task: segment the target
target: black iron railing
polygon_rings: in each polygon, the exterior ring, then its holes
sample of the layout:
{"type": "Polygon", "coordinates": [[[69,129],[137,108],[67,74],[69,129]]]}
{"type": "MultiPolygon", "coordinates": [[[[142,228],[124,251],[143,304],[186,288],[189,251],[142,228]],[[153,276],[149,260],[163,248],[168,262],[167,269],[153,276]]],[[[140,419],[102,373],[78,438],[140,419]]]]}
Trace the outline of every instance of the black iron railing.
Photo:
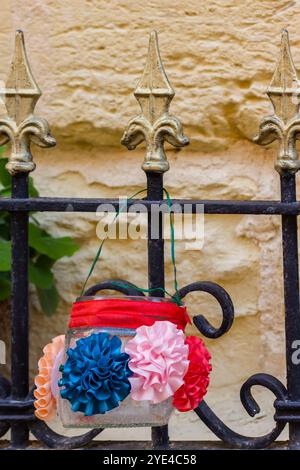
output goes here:
{"type": "MultiPolygon", "coordinates": [[[[95,212],[101,203],[111,204],[114,209],[120,209],[120,202],[114,199],[40,198],[28,198],[28,172],[34,168],[29,148],[31,136],[43,146],[53,145],[48,128],[32,114],[24,116],[20,110],[20,99],[33,95],[32,90],[18,88],[18,75],[14,67],[15,85],[10,84],[4,94],[9,98],[19,96],[12,102],[8,101],[8,119],[0,121],[0,144],[12,139],[15,149],[10,158],[8,169],[12,175],[13,184],[12,197],[0,199],[0,210],[11,213],[12,269],[11,336],[12,340],[11,382],[0,376],[0,436],[11,430],[11,447],[20,448],[27,446],[30,432],[42,443],[52,448],[77,448],[89,444],[102,430],[96,429],[77,437],[65,437],[57,434],[34,416],[33,398],[28,379],[28,216],[30,211],[65,212],[95,212]],[[26,120],[30,129],[24,138],[20,129],[26,120]]],[[[249,378],[241,388],[241,401],[248,414],[254,416],[260,410],[251,393],[252,387],[257,385],[265,387],[275,394],[275,426],[269,434],[259,437],[242,436],[227,427],[203,400],[195,412],[212,432],[227,445],[237,448],[264,448],[274,442],[288,423],[289,427],[289,449],[300,449],[300,366],[292,360],[295,342],[300,340],[299,282],[298,265],[297,217],[300,213],[300,203],[296,199],[295,173],[299,166],[295,146],[296,134],[286,143],[281,141],[298,119],[298,107],[291,126],[288,116],[278,114],[274,105],[275,114],[263,122],[258,143],[267,144],[276,138],[280,140],[281,149],[276,165],[281,181],[281,201],[229,201],[173,200],[182,207],[187,201],[189,210],[195,214],[197,204],[203,204],[205,214],[269,214],[281,216],[282,224],[282,236],[286,346],[287,382],[285,387],[278,379],[267,374],[257,374],[249,378]]],[[[152,34],[147,64],[144,75],[136,91],[136,97],[145,99],[151,95],[152,114],[147,116],[142,106],[142,115],[130,123],[122,141],[131,149],[145,138],[148,152],[143,167],[147,175],[147,197],[139,201],[135,199],[128,201],[127,210],[137,202],[143,203],[148,211],[148,224],[151,228],[152,206],[163,203],[163,173],[169,167],[163,149],[164,138],[174,145],[185,145],[187,141],[177,120],[168,114],[168,106],[173,95],[160,61],[155,34],[152,34]],[[156,112],[155,99],[166,98],[164,114],[151,119],[156,112]],[[157,76],[151,72],[151,82],[147,73],[155,61],[157,76]],[[163,120],[162,133],[157,123],[163,120]],[[145,126],[150,126],[146,133],[145,126]]],[[[192,283],[180,289],[180,297],[184,298],[191,292],[199,291],[208,293],[214,297],[221,306],[223,317],[220,328],[214,328],[202,315],[194,316],[194,324],[203,335],[209,338],[218,338],[230,330],[234,317],[234,308],[229,295],[222,287],[209,281],[192,283]]],[[[159,237],[153,240],[148,232],[148,269],[149,289],[164,288],[164,244],[161,215],[159,237]]],[[[113,289],[128,295],[144,295],[126,280],[117,286],[113,281],[104,281],[87,290],[86,295],[93,295],[102,289],[113,289]]],[[[271,99],[273,93],[284,100],[299,92],[294,83],[277,83],[276,71],[269,92],[271,99]]],[[[169,446],[168,427],[152,428],[152,440],[154,448],[165,448],[169,446]]],[[[25,54],[22,34],[17,32],[16,55],[20,63],[25,64],[31,83],[32,78],[25,54]]],[[[286,57],[290,58],[287,35],[284,31],[279,67],[293,67],[291,60],[287,65],[286,57]]],[[[154,295],[161,296],[163,291],[158,290],[154,295]]]]}

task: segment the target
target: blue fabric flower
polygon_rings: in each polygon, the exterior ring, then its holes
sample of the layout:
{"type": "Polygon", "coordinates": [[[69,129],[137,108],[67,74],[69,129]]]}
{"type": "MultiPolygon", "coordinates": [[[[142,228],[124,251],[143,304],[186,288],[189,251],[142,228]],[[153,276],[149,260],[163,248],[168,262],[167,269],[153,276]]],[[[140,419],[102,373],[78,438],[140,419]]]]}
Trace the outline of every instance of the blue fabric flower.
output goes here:
{"type": "Polygon", "coordinates": [[[59,387],[65,387],[60,391],[61,397],[70,401],[73,412],[81,411],[88,417],[95,414],[103,414],[117,407],[120,401],[124,400],[130,392],[131,386],[128,378],[133,374],[128,365],[129,355],[121,352],[121,340],[116,336],[111,336],[106,333],[97,333],[78,340],[74,349],[69,348],[67,352],[68,358],[63,368],[61,380],[59,382],[59,387]]]}

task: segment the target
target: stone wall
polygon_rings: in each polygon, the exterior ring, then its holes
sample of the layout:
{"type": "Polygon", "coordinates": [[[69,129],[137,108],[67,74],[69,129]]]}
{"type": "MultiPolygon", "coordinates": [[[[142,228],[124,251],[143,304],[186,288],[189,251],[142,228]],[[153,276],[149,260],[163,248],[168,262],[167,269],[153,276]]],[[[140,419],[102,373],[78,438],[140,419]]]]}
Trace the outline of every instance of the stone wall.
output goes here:
{"type": "MultiPolygon", "coordinates": [[[[259,149],[250,141],[256,132],[260,118],[271,110],[265,91],[271,79],[280,42],[280,29],[289,27],[293,55],[296,63],[300,65],[300,2],[287,0],[243,1],[233,0],[187,1],[74,0],[2,0],[0,36],[0,79],[4,79],[12,52],[14,29],[19,28],[25,30],[27,49],[34,74],[44,94],[37,107],[38,113],[49,121],[58,146],[50,151],[34,151],[37,168],[33,177],[42,196],[119,197],[145,187],[145,176],[140,167],[143,157],[143,149],[131,153],[120,146],[120,137],[129,118],[137,114],[139,107],[132,94],[143,67],[147,51],[148,33],[154,28],[158,30],[162,57],[168,76],[177,93],[170,110],[183,121],[186,135],[190,137],[190,146],[180,151],[168,150],[171,168],[164,180],[172,196],[209,199],[275,199],[279,197],[279,178],[273,167],[275,149],[259,149]]],[[[205,216],[205,242],[202,251],[186,251],[184,240],[176,243],[177,260],[180,286],[198,280],[210,280],[221,284],[230,294],[235,305],[236,319],[231,331],[220,339],[206,342],[213,356],[213,371],[211,385],[207,400],[227,423],[237,431],[255,434],[269,430],[271,425],[273,396],[267,392],[257,391],[263,410],[255,419],[250,418],[239,403],[239,386],[254,372],[268,372],[282,378],[284,374],[284,352],[280,220],[270,216],[212,216],[205,216]]],[[[73,257],[57,262],[54,269],[61,297],[59,311],[53,318],[46,318],[39,310],[34,291],[32,291],[31,322],[32,374],[42,346],[57,334],[64,332],[72,300],[78,293],[99,243],[95,230],[98,218],[93,214],[39,214],[40,223],[54,235],[72,235],[82,247],[73,257]]],[[[108,241],[93,280],[119,277],[146,287],[146,241],[108,241]]],[[[213,437],[192,413],[174,415],[170,427],[171,438],[196,439],[213,437]]],[[[206,295],[195,294],[186,299],[191,314],[202,313],[216,325],[220,320],[220,308],[206,295]]],[[[168,243],[166,249],[167,286],[171,287],[172,275],[168,243]]],[[[122,438],[122,432],[105,431],[102,438],[122,438]]],[[[141,434],[133,430],[125,437],[140,438],[141,434]]]]}

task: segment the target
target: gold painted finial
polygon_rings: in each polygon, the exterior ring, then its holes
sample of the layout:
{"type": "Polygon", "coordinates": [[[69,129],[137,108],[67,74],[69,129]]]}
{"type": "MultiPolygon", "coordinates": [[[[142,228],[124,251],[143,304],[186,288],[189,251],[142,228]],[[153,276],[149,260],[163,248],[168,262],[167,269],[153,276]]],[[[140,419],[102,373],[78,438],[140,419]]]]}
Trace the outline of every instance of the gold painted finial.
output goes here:
{"type": "Polygon", "coordinates": [[[122,138],[121,143],[131,150],[145,140],[146,144],[146,155],[142,167],[145,172],[154,172],[163,173],[169,169],[169,164],[166,157],[164,149],[164,140],[177,147],[182,147],[189,143],[188,139],[184,136],[182,126],[177,118],[169,115],[169,109],[170,103],[175,93],[169,82],[162,63],[159,52],[157,32],[153,30],[150,35],[148,54],[146,63],[143,74],[138,84],[134,94],[141,107],[141,114],[133,119],[129,122],[122,138]]]}
{"type": "Polygon", "coordinates": [[[287,172],[294,173],[298,171],[300,167],[300,163],[296,147],[296,140],[300,140],[300,119],[299,110],[300,84],[290,51],[288,31],[284,28],[282,35],[280,53],[276,68],[267,93],[272,103],[274,111],[273,115],[263,118],[259,130],[259,135],[254,139],[257,144],[263,145],[267,145],[271,143],[275,140],[279,140],[279,149],[275,167],[280,174],[287,172]]]}
{"type": "Polygon", "coordinates": [[[15,41],[15,50],[8,77],[5,88],[0,91],[0,95],[5,101],[5,105],[7,112],[7,118],[0,119],[0,145],[3,145],[10,141],[12,145],[12,151],[6,167],[10,174],[14,175],[20,172],[29,172],[35,170],[35,164],[32,159],[30,148],[31,141],[41,147],[50,147],[56,144],[55,139],[51,136],[49,127],[47,121],[34,115],[34,110],[37,102],[41,95],[41,92],[32,74],[26,54],[23,31],[17,30],[15,41]]]}

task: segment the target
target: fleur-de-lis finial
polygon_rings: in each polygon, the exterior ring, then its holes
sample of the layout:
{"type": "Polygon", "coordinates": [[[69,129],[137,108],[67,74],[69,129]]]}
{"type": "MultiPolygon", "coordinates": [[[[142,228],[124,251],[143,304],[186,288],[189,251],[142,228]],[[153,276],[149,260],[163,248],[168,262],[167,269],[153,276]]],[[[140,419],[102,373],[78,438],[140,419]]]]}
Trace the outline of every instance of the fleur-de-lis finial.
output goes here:
{"type": "Polygon", "coordinates": [[[145,140],[146,144],[146,155],[142,167],[145,172],[152,172],[163,173],[169,169],[169,164],[166,157],[164,149],[164,140],[176,147],[181,147],[188,144],[189,140],[184,136],[182,126],[177,118],[169,115],[169,109],[170,103],[175,93],[169,82],[163,67],[159,52],[157,34],[154,30],[150,35],[148,54],[144,71],[135,91],[134,94],[141,107],[141,114],[133,119],[129,122],[122,138],[121,143],[131,150],[145,140]]]}
{"type": "Polygon", "coordinates": [[[297,73],[293,62],[290,50],[288,31],[283,29],[282,34],[280,54],[278,62],[270,85],[267,92],[273,106],[274,114],[263,119],[260,125],[259,134],[254,140],[257,144],[263,145],[267,145],[271,143],[275,140],[279,140],[279,147],[277,159],[275,165],[276,170],[281,174],[288,172],[293,173],[297,172],[300,167],[300,163],[296,147],[296,140],[300,140],[300,118],[299,109],[300,83],[297,77],[297,73]]]}
{"type": "Polygon", "coordinates": [[[30,150],[31,141],[41,147],[50,147],[56,144],[55,139],[51,136],[49,127],[47,121],[34,115],[34,109],[37,102],[41,95],[41,92],[32,74],[26,53],[23,32],[18,30],[16,33],[15,44],[15,51],[5,88],[0,90],[0,97],[5,100],[5,105],[7,112],[7,118],[0,118],[0,145],[3,145],[10,141],[12,145],[12,150],[6,167],[10,174],[14,175],[21,172],[27,173],[33,171],[35,167],[30,150]]]}

